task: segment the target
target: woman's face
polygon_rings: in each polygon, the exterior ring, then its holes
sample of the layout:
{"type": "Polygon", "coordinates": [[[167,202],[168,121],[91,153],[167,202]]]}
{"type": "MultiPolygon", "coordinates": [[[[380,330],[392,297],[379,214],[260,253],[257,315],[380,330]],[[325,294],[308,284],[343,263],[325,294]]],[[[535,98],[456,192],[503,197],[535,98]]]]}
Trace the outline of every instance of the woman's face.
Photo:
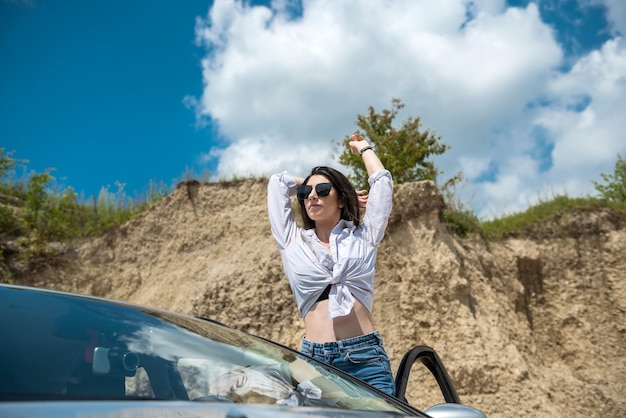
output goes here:
{"type": "MultiPolygon", "coordinates": [[[[330,188],[330,193],[326,196],[319,196],[317,184],[329,183],[329,181],[325,176],[319,175],[312,175],[306,184],[312,187],[310,194],[304,201],[306,212],[311,219],[317,223],[330,222],[336,224],[339,220],[341,216],[341,208],[343,208],[343,203],[339,201],[339,197],[335,187],[330,188]]],[[[319,189],[323,190],[325,186],[320,186],[319,189]]]]}

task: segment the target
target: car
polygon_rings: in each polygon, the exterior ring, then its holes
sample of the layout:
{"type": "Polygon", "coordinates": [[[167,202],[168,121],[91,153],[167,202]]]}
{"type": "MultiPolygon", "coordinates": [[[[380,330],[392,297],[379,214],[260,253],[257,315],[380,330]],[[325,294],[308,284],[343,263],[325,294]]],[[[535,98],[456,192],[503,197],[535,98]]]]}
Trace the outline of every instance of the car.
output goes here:
{"type": "Polygon", "coordinates": [[[398,395],[392,397],[336,369],[280,344],[229,327],[219,322],[125,302],[64,292],[4,284],[0,284],[0,416],[133,416],[290,417],[294,416],[355,417],[429,416],[436,417],[485,417],[480,411],[460,403],[443,365],[433,349],[419,346],[408,352],[403,359],[396,381],[398,395]],[[404,396],[410,368],[415,361],[422,362],[435,376],[446,401],[423,412],[409,405],[404,396]]]}

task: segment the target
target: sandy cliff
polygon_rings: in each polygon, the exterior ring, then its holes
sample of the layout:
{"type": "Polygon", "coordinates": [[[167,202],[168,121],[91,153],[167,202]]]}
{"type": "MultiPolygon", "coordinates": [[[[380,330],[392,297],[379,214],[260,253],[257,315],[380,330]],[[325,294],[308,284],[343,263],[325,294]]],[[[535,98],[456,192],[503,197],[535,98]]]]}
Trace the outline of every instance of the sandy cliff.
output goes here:
{"type": "MultiPolygon", "coordinates": [[[[440,221],[442,198],[431,182],[417,182],[396,187],[392,217],[378,256],[374,315],[395,369],[405,351],[419,343],[435,348],[443,360],[463,402],[479,408],[492,417],[542,416],[557,417],[626,417],[626,218],[609,210],[564,215],[515,237],[497,243],[457,239],[440,221]]],[[[279,255],[270,233],[266,210],[266,180],[248,180],[221,184],[182,184],[158,205],[112,233],[86,243],[60,260],[55,269],[42,270],[30,284],[122,299],[216,319],[227,324],[298,348],[304,329],[283,273],[279,255]]],[[[425,374],[415,369],[408,396],[411,403],[422,408],[439,401],[432,389],[432,382],[420,383],[425,374]]]]}

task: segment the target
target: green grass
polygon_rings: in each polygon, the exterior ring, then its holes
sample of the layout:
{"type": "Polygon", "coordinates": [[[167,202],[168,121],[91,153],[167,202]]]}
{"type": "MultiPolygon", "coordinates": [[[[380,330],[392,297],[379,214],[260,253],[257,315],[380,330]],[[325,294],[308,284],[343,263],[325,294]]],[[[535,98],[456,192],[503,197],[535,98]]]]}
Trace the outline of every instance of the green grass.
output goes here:
{"type": "Polygon", "coordinates": [[[531,206],[525,211],[503,216],[499,218],[487,221],[480,221],[478,231],[486,240],[499,240],[509,236],[522,233],[528,230],[534,225],[554,219],[555,216],[576,212],[583,210],[595,210],[605,208],[610,208],[626,214],[626,205],[622,203],[613,202],[598,198],[592,197],[573,198],[563,195],[559,195],[549,200],[541,201],[535,205],[531,206]]]}
{"type": "Polygon", "coordinates": [[[77,195],[71,187],[58,191],[54,186],[53,178],[47,173],[33,173],[25,179],[17,179],[5,176],[0,183],[0,239],[5,243],[12,240],[19,242],[28,258],[46,255],[47,242],[60,242],[72,244],[79,239],[101,235],[127,222],[146,210],[169,194],[167,187],[162,184],[151,184],[146,194],[138,199],[131,199],[126,195],[121,184],[116,191],[112,192],[107,188],[102,188],[98,196],[85,200],[77,195]]]}
{"type": "Polygon", "coordinates": [[[168,188],[161,183],[150,183],[147,193],[137,199],[131,199],[125,194],[123,184],[116,183],[117,191],[111,192],[108,187],[102,188],[98,196],[87,200],[77,195],[71,187],[60,188],[48,170],[44,173],[26,172],[26,160],[13,159],[12,153],[4,153],[4,149],[0,148],[0,256],[0,281],[12,283],[15,272],[29,266],[32,262],[51,261],[63,247],[72,248],[79,240],[89,237],[103,235],[135,217],[149,208],[169,194],[168,188]],[[20,167],[26,174],[19,177],[14,173],[20,167]],[[53,245],[61,242],[65,246],[53,245]]]}

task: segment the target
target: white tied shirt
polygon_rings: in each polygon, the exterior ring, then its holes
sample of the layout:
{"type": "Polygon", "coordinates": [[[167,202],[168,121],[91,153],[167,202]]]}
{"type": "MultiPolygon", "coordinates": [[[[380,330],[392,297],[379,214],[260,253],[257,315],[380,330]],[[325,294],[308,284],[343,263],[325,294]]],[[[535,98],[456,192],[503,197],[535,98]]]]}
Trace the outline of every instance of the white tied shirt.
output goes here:
{"type": "Polygon", "coordinates": [[[331,285],[329,296],[329,318],[349,315],[354,305],[356,297],[371,313],[373,304],[373,286],[378,243],[383,239],[392,207],[393,183],[391,175],[388,170],[380,170],[369,178],[370,189],[364,219],[357,228],[352,222],[341,219],[331,232],[329,241],[331,253],[322,245],[313,229],[307,230],[297,227],[292,208],[291,197],[296,194],[297,184],[294,178],[285,172],[271,175],[268,186],[268,210],[272,233],[277,243],[283,262],[284,269],[302,317],[306,315],[328,285],[331,285]]]}

